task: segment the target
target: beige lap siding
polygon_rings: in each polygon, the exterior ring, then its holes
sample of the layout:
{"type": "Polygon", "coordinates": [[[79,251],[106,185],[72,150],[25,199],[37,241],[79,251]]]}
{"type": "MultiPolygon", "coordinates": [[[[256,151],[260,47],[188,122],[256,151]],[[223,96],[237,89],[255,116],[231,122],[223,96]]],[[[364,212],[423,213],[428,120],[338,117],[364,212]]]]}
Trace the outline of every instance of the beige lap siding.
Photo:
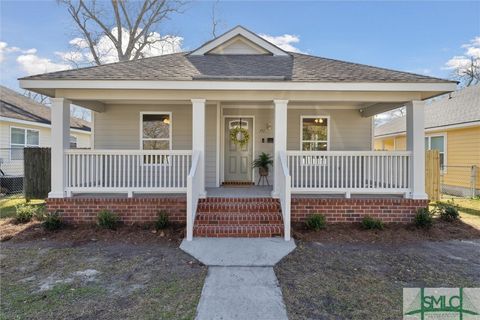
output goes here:
{"type": "Polygon", "coordinates": [[[360,222],[364,216],[369,216],[380,219],[384,222],[401,223],[407,223],[412,221],[415,214],[419,208],[427,207],[429,200],[399,199],[346,199],[295,197],[294,195],[291,200],[291,219],[292,223],[305,222],[310,215],[317,214],[324,214],[328,223],[345,223],[360,222]]]}
{"type": "Polygon", "coordinates": [[[300,124],[301,116],[321,116],[323,115],[330,116],[329,133],[330,131],[330,151],[340,150],[365,151],[372,149],[372,125],[371,118],[362,118],[357,110],[332,110],[310,109],[304,109],[288,108],[287,150],[300,150],[301,133],[300,124]]]}
{"type": "Polygon", "coordinates": [[[59,211],[63,220],[67,223],[76,224],[83,224],[96,223],[98,212],[105,209],[113,212],[119,215],[121,221],[127,224],[137,224],[149,223],[155,221],[160,210],[167,212],[170,222],[178,224],[186,224],[186,198],[183,196],[161,196],[157,197],[133,198],[72,198],[54,199],[50,198],[46,200],[46,207],[49,212],[59,211]]]}

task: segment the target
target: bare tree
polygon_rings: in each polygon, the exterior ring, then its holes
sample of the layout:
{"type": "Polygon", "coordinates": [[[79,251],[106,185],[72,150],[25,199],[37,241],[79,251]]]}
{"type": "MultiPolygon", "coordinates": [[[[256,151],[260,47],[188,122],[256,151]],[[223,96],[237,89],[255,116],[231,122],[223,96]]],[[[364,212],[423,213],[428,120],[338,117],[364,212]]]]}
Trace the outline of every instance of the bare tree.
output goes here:
{"type": "Polygon", "coordinates": [[[85,108],[75,105],[71,104],[70,108],[70,112],[71,116],[77,118],[88,121],[91,121],[91,111],[85,108]]]}
{"type": "Polygon", "coordinates": [[[154,36],[154,30],[174,13],[180,12],[184,2],[180,0],[146,0],[142,1],[116,0],[107,1],[85,0],[56,0],[61,4],[65,5],[82,39],[80,46],[89,50],[93,62],[98,65],[102,65],[102,54],[105,54],[99,46],[101,40],[107,38],[112,44],[119,61],[135,60],[143,57],[145,49],[159,42],[169,40],[154,36]]]}
{"type": "Polygon", "coordinates": [[[454,71],[454,78],[460,81],[462,85],[467,86],[475,85],[480,83],[480,58],[478,57],[470,56],[468,61],[458,66],[454,71]]]}
{"type": "Polygon", "coordinates": [[[211,33],[212,37],[215,38],[217,37],[217,33],[219,26],[221,22],[217,14],[218,4],[219,4],[219,0],[217,0],[212,4],[211,21],[211,28],[212,26],[211,33]]]}
{"type": "Polygon", "coordinates": [[[49,97],[44,95],[27,90],[23,90],[23,95],[35,101],[48,106],[50,103],[49,97]]]}

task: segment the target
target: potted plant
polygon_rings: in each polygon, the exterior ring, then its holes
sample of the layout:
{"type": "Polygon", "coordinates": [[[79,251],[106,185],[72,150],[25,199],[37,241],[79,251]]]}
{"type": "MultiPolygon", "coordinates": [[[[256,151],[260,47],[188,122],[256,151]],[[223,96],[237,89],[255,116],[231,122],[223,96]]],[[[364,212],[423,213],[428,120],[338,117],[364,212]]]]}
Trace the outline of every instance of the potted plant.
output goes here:
{"type": "Polygon", "coordinates": [[[265,177],[267,177],[269,173],[269,166],[273,166],[273,161],[272,156],[268,154],[263,152],[253,161],[252,167],[254,168],[258,168],[259,172],[260,178],[265,177]]]}

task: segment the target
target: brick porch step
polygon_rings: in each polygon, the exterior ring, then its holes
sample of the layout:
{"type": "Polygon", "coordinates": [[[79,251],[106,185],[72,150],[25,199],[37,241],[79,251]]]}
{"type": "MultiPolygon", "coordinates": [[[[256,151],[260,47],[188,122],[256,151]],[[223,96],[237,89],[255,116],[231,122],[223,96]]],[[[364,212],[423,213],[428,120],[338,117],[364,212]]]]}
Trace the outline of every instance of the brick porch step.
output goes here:
{"type": "Polygon", "coordinates": [[[267,198],[208,198],[200,200],[197,210],[194,228],[194,236],[199,237],[274,237],[283,235],[283,225],[280,204],[277,199],[267,198]]]}
{"type": "Polygon", "coordinates": [[[276,224],[272,225],[195,225],[194,230],[194,237],[247,237],[251,238],[258,237],[279,237],[283,235],[283,224],[276,224]]]}
{"type": "Polygon", "coordinates": [[[262,213],[242,212],[244,213],[228,212],[223,213],[215,212],[208,212],[206,213],[202,212],[198,213],[197,211],[196,221],[198,225],[206,225],[210,224],[221,225],[245,225],[268,224],[282,224],[282,217],[277,213],[262,213]]]}

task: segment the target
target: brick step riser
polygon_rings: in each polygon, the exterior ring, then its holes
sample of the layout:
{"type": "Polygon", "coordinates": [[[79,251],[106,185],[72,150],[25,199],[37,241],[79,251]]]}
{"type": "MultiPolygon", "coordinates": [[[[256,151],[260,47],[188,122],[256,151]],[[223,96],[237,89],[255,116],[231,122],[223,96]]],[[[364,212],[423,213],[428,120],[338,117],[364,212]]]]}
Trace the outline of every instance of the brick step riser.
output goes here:
{"type": "Polygon", "coordinates": [[[218,226],[227,225],[277,225],[282,222],[281,219],[277,219],[279,220],[197,220],[196,223],[198,225],[220,225],[218,226]]]}
{"type": "Polygon", "coordinates": [[[206,199],[201,199],[200,198],[199,203],[279,203],[279,199],[265,198],[208,198],[206,199]]]}
{"type": "Polygon", "coordinates": [[[250,226],[230,226],[196,226],[194,229],[194,236],[201,237],[281,237],[283,234],[283,226],[279,225],[275,225],[250,226]]]}
{"type": "Polygon", "coordinates": [[[254,215],[269,214],[274,215],[276,214],[281,215],[281,211],[277,210],[251,210],[249,209],[223,210],[224,209],[207,210],[206,210],[202,208],[197,210],[197,214],[203,214],[208,215],[217,214],[232,215],[239,214],[250,215],[254,215]]]}
{"type": "Polygon", "coordinates": [[[229,237],[234,238],[268,238],[279,237],[283,237],[283,234],[260,233],[251,233],[253,234],[247,233],[241,233],[231,234],[227,233],[223,234],[222,233],[214,234],[207,233],[203,234],[198,234],[194,233],[194,237],[199,237],[220,238],[225,238],[229,237]]]}

